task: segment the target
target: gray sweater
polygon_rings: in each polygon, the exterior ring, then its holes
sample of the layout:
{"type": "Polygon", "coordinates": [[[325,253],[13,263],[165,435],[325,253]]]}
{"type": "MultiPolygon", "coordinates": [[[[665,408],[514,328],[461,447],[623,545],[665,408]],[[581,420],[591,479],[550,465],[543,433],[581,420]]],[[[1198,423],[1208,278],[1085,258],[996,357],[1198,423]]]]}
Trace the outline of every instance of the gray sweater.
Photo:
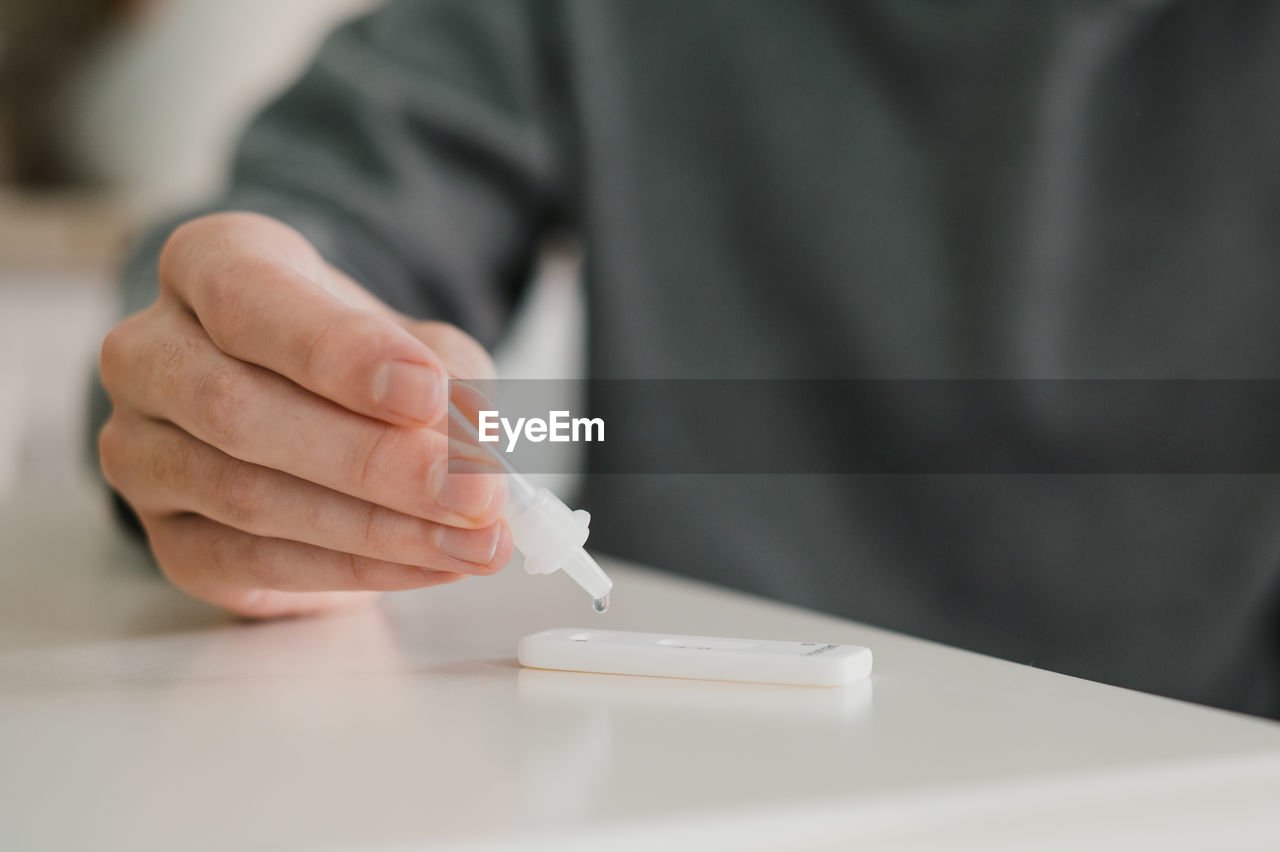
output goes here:
{"type": "MultiPolygon", "coordinates": [[[[553,230],[572,230],[585,245],[592,376],[714,378],[1274,378],[1280,367],[1280,4],[1218,0],[993,0],[944,4],[922,0],[401,0],[335,33],[304,77],[248,128],[221,208],[255,209],[293,223],[333,262],[401,311],[455,322],[489,345],[497,340],[523,288],[538,242],[553,230]]],[[[1280,715],[1280,481],[1273,475],[1075,473],[1057,472],[598,475],[587,478],[595,547],[667,569],[1056,671],[1267,715],[1280,715]]],[[[1014,437],[1047,448],[1088,438],[1088,424],[1031,414],[1011,419],[1014,437]]],[[[150,302],[162,229],[145,243],[126,277],[131,309],[150,302]]],[[[696,469],[696,441],[655,448],[654,469],[696,469]]],[[[625,394],[613,394],[590,413],[621,423],[630,416],[625,394]]],[[[803,397],[793,424],[823,422],[822,401],[803,397]]],[[[901,415],[904,457],[911,457],[909,413],[901,415]]],[[[809,440],[838,442],[838,428],[809,440]]]]}

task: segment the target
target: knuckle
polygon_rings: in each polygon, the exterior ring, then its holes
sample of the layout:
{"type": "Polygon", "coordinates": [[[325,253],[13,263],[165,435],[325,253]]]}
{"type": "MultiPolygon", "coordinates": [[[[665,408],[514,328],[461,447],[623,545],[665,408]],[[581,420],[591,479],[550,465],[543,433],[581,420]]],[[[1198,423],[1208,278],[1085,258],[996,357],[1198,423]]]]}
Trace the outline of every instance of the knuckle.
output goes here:
{"type": "Polygon", "coordinates": [[[150,458],[149,473],[151,482],[165,485],[166,489],[178,494],[183,494],[189,491],[192,483],[193,451],[189,441],[183,440],[162,443],[155,446],[150,458]]]}
{"type": "Polygon", "coordinates": [[[253,527],[262,514],[261,478],[254,468],[244,463],[227,461],[216,474],[213,493],[219,515],[228,525],[244,530],[253,527]]]}
{"type": "Polygon", "coordinates": [[[125,364],[127,360],[127,330],[123,323],[114,327],[104,336],[99,353],[99,372],[105,389],[110,393],[118,386],[125,371],[125,364]]]}
{"type": "Polygon", "coordinates": [[[99,351],[99,372],[105,389],[110,393],[117,390],[126,381],[127,377],[138,361],[140,339],[143,338],[141,326],[147,323],[151,314],[150,308],[125,319],[109,330],[103,338],[99,351]]]}
{"type": "Polygon", "coordinates": [[[395,426],[380,426],[372,429],[360,440],[355,442],[348,464],[348,478],[363,494],[376,492],[387,467],[384,458],[395,458],[400,455],[399,449],[402,442],[401,431],[395,426]]]}
{"type": "Polygon", "coordinates": [[[312,385],[327,383],[335,376],[344,376],[351,382],[355,382],[375,365],[388,358],[387,353],[394,345],[396,328],[384,320],[370,314],[358,313],[340,323],[332,322],[319,324],[303,333],[301,341],[302,352],[301,365],[312,385]]]}
{"type": "Polygon", "coordinates": [[[158,259],[158,270],[161,287],[174,290],[176,283],[196,272],[212,270],[215,279],[220,270],[231,269],[244,258],[243,247],[264,242],[290,246],[297,244],[310,247],[296,231],[280,222],[263,215],[245,211],[228,211],[210,214],[189,220],[175,228],[168,237],[158,259]]]}
{"type": "Polygon", "coordinates": [[[365,503],[362,517],[360,539],[362,552],[376,555],[388,552],[394,543],[394,536],[392,532],[388,510],[371,503],[365,503]]]}
{"type": "Polygon", "coordinates": [[[287,591],[291,587],[289,571],[274,549],[266,546],[264,539],[254,539],[249,562],[255,586],[264,589],[287,591]]]}
{"type": "Polygon", "coordinates": [[[342,365],[343,354],[337,341],[339,326],[335,324],[321,324],[303,333],[301,343],[303,351],[301,361],[304,371],[311,382],[328,377],[333,373],[335,368],[342,365]]]}
{"type": "Polygon", "coordinates": [[[351,588],[373,588],[378,580],[378,564],[355,554],[347,553],[343,557],[351,583],[351,588]]]}
{"type": "Polygon", "coordinates": [[[156,312],[158,307],[153,306],[128,318],[113,328],[104,336],[99,353],[99,371],[104,388],[114,400],[130,385],[144,380],[147,374],[153,375],[162,383],[172,384],[182,378],[182,369],[189,359],[191,341],[173,333],[156,312]]]}
{"type": "Polygon", "coordinates": [[[124,466],[123,462],[125,437],[122,433],[124,428],[120,423],[118,417],[113,415],[101,429],[98,436],[98,450],[99,464],[104,476],[109,484],[118,491],[121,491],[123,480],[124,466]]]}
{"type": "Polygon", "coordinates": [[[182,224],[170,232],[161,250],[157,263],[158,278],[162,287],[166,286],[178,276],[184,259],[189,255],[193,243],[199,239],[199,235],[204,227],[203,220],[197,219],[182,224]]]}
{"type": "Polygon", "coordinates": [[[194,299],[196,311],[202,324],[216,342],[225,339],[244,323],[244,283],[248,278],[255,261],[236,256],[215,261],[200,282],[199,290],[194,299]]]}
{"type": "Polygon", "coordinates": [[[157,565],[169,580],[180,587],[184,585],[180,580],[185,568],[189,569],[178,556],[178,550],[174,532],[166,522],[149,519],[144,517],[142,521],[146,531],[148,545],[157,565]]]}
{"type": "Polygon", "coordinates": [[[209,215],[187,220],[179,224],[171,230],[162,249],[160,259],[161,266],[168,260],[176,259],[175,256],[208,238],[212,228],[217,220],[215,216],[209,215]]]}
{"type": "Polygon", "coordinates": [[[391,547],[402,535],[397,525],[397,510],[419,518],[429,517],[440,512],[429,484],[433,466],[441,456],[443,443],[435,441],[433,432],[388,425],[372,426],[351,444],[340,466],[342,484],[338,490],[370,501],[374,507],[389,506],[379,517],[364,516],[365,533],[376,536],[384,543],[391,547]],[[389,496],[408,504],[387,502],[389,496]]]}
{"type": "Polygon", "coordinates": [[[372,353],[372,359],[383,360],[380,352],[391,348],[402,338],[408,338],[404,331],[387,319],[368,312],[358,312],[344,325],[351,348],[358,352],[366,351],[372,353]]]}
{"type": "Polygon", "coordinates": [[[188,220],[176,227],[168,236],[158,258],[157,271],[161,287],[168,290],[176,289],[174,284],[189,273],[193,265],[211,252],[215,252],[226,245],[228,235],[227,218],[219,213],[188,220]]]}
{"type": "Polygon", "coordinates": [[[210,547],[193,550],[191,544],[192,532],[189,525],[180,520],[144,516],[140,517],[146,531],[149,548],[162,574],[176,587],[200,598],[200,587],[217,578],[213,555],[219,543],[215,540],[210,547]]]}
{"type": "Polygon", "coordinates": [[[286,578],[287,573],[277,553],[267,539],[238,532],[229,533],[210,537],[206,553],[201,556],[208,564],[207,569],[217,585],[234,587],[242,589],[279,589],[286,578]]]}
{"type": "Polygon", "coordinates": [[[155,337],[144,346],[139,358],[144,361],[155,371],[155,375],[165,384],[166,390],[171,390],[180,386],[185,379],[184,368],[188,361],[189,346],[185,345],[178,339],[166,335],[155,337]]]}
{"type": "Polygon", "coordinates": [[[235,535],[214,535],[209,538],[199,557],[201,561],[200,569],[212,586],[239,586],[249,584],[257,586],[266,580],[266,572],[259,548],[253,546],[254,542],[235,535]]]}
{"type": "Polygon", "coordinates": [[[242,429],[241,418],[243,407],[242,377],[233,366],[224,364],[213,367],[200,379],[195,388],[194,406],[196,419],[213,444],[225,449],[236,447],[242,429]]]}

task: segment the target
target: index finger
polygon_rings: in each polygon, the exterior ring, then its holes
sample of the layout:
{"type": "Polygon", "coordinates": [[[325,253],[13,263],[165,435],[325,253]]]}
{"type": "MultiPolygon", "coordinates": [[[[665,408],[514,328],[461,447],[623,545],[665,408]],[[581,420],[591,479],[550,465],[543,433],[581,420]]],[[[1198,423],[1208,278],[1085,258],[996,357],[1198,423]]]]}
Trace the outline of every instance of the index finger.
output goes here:
{"type": "Polygon", "coordinates": [[[447,407],[447,373],[437,354],[397,322],[390,310],[379,311],[372,296],[357,308],[326,288],[327,265],[302,237],[284,225],[261,217],[224,221],[198,221],[176,231],[160,260],[160,286],[190,308],[215,345],[230,357],[261,366],[350,410],[399,425],[427,425],[441,419],[447,407]]]}

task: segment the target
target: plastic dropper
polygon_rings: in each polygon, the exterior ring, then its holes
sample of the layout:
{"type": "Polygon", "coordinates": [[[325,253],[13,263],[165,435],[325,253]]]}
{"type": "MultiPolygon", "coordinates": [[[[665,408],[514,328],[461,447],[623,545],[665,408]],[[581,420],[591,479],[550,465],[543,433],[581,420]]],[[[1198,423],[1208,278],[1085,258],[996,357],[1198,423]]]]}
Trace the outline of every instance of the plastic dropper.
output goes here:
{"type": "Polygon", "coordinates": [[[508,477],[508,497],[504,513],[516,548],[523,554],[525,570],[532,574],[548,574],[562,569],[592,597],[595,611],[603,614],[609,607],[612,582],[583,547],[589,535],[590,514],[584,510],[571,510],[548,489],[536,486],[514,469],[502,453],[492,444],[481,442],[475,426],[451,399],[449,406],[450,418],[468,437],[472,443],[500,465],[508,477]]]}

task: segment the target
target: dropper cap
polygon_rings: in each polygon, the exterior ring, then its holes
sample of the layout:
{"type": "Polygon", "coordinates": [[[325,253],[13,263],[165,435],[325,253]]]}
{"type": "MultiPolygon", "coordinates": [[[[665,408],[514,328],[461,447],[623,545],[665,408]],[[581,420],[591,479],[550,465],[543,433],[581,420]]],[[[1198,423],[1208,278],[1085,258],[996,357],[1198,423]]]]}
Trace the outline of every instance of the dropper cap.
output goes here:
{"type": "Polygon", "coordinates": [[[546,488],[523,489],[514,487],[510,493],[506,515],[515,546],[525,556],[525,568],[529,573],[542,574],[562,570],[592,596],[596,610],[602,613],[608,606],[612,582],[594,560],[583,548],[589,534],[590,515],[584,510],[571,510],[546,488]]]}
{"type": "Polygon", "coordinates": [[[508,476],[509,489],[505,513],[515,547],[523,554],[526,572],[543,575],[561,569],[592,596],[594,609],[602,613],[609,607],[612,582],[583,546],[588,538],[590,515],[584,510],[572,510],[546,488],[536,486],[513,468],[508,460],[491,445],[480,442],[474,426],[451,400],[450,416],[470,440],[471,445],[480,449],[501,466],[508,476]]]}

